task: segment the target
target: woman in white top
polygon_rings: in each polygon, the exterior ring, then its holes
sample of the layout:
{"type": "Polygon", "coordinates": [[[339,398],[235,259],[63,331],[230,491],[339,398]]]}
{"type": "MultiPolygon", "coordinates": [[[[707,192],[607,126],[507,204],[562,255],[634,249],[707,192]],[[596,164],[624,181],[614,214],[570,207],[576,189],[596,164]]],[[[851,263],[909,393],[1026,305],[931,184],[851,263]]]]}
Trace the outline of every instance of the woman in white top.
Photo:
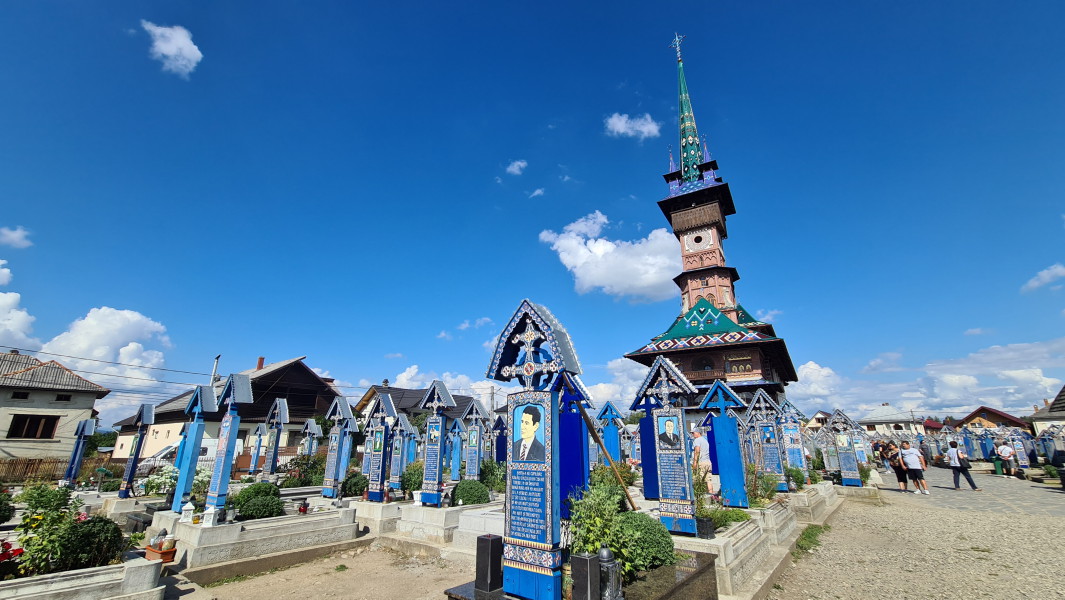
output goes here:
{"type": "Polygon", "coordinates": [[[967,458],[963,450],[959,449],[957,441],[949,442],[950,448],[947,452],[947,458],[950,466],[953,472],[954,484],[954,490],[959,490],[959,475],[964,475],[971,488],[975,491],[982,491],[975,483],[969,472],[969,468],[961,466],[960,458],[967,458]]]}

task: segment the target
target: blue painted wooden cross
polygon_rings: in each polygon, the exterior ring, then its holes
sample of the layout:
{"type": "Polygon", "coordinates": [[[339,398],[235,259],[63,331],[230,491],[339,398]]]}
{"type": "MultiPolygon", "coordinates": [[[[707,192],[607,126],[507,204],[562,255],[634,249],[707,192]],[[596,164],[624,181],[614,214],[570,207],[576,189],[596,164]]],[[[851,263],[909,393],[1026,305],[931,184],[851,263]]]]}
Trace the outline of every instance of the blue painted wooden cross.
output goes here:
{"type": "Polygon", "coordinates": [[[263,443],[268,434],[268,430],[266,424],[260,423],[255,428],[252,434],[255,440],[253,447],[252,445],[251,459],[248,472],[250,476],[260,471],[259,466],[259,460],[262,455],[263,443]]]}
{"type": "Polygon", "coordinates": [[[218,406],[213,385],[196,386],[184,412],[191,417],[191,421],[186,425],[175,461],[179,473],[171,510],[180,513],[183,505],[189,501],[193,483],[197,469],[205,426],[204,414],[217,412],[218,406]]]}
{"type": "Polygon", "coordinates": [[[307,419],[302,430],[303,438],[301,445],[301,454],[312,456],[317,453],[318,447],[318,438],[323,436],[321,428],[314,419],[307,419]]]}
{"type": "Polygon", "coordinates": [[[341,493],[340,487],[347,474],[348,466],[351,456],[351,446],[352,436],[357,426],[350,406],[344,397],[335,397],[324,417],[333,423],[328,436],[328,446],[322,491],[322,496],[329,498],[341,498],[341,493]]]}
{"type": "Polygon", "coordinates": [[[466,430],[467,441],[465,445],[464,456],[466,467],[463,479],[479,480],[481,462],[483,458],[483,438],[487,429],[486,424],[490,416],[488,412],[477,399],[472,399],[461,417],[467,423],[466,430]]]}
{"type": "Polygon", "coordinates": [[[219,406],[226,405],[226,412],[221,421],[219,430],[217,454],[207,495],[206,508],[203,519],[203,527],[210,527],[218,524],[224,513],[235,450],[240,419],[237,410],[238,404],[249,404],[254,403],[250,377],[244,374],[231,374],[218,398],[219,406]]]}
{"type": "Polygon", "coordinates": [[[138,428],[132,444],[131,453],[127,461],[118,493],[118,498],[129,498],[132,492],[132,488],[144,441],[149,426],[154,424],[154,405],[143,402],[134,418],[134,425],[138,428]]]}
{"type": "Polygon", "coordinates": [[[269,430],[267,450],[265,463],[262,471],[263,481],[267,481],[277,470],[280,443],[280,439],[285,424],[289,423],[289,412],[286,398],[276,398],[266,418],[266,424],[269,430]]]}
{"type": "Polygon", "coordinates": [[[368,408],[365,431],[366,439],[364,453],[370,456],[368,467],[364,472],[368,479],[367,499],[374,502],[382,502],[386,500],[392,444],[392,424],[397,418],[397,413],[390,394],[379,391],[368,408]]]}
{"type": "Polygon", "coordinates": [[[87,419],[79,422],[75,431],[75,442],[63,479],[59,484],[67,487],[74,488],[81,466],[88,438],[95,434],[96,423],[96,419],[87,419]]]}
{"type": "Polygon", "coordinates": [[[441,506],[443,498],[444,442],[448,433],[446,428],[447,420],[443,410],[456,407],[455,401],[443,382],[434,380],[423,396],[418,408],[429,411],[431,416],[426,420],[426,436],[423,477],[421,499],[423,505],[432,506],[441,506]]]}
{"type": "Polygon", "coordinates": [[[709,411],[700,426],[706,430],[711,450],[711,458],[713,462],[713,472],[719,476],[721,501],[724,506],[746,508],[750,506],[746,486],[745,467],[739,441],[739,426],[735,410],[744,408],[746,404],[725,384],[719,380],[711,386],[698,408],[709,411]]]}
{"type": "Polygon", "coordinates": [[[602,431],[601,436],[605,447],[614,462],[621,460],[621,429],[620,425],[622,418],[620,413],[614,405],[608,401],[604,405],[595,418],[601,423],[602,431]]]}

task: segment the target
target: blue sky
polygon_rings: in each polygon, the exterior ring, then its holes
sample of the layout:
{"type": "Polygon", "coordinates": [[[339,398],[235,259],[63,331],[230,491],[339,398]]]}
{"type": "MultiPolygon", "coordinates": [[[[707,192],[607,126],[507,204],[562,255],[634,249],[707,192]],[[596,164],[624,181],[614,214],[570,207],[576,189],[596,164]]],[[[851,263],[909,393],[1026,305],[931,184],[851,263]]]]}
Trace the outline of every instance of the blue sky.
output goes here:
{"type": "Polygon", "coordinates": [[[359,395],[371,381],[419,385],[441,376],[456,390],[486,394],[487,346],[523,297],[549,306],[570,331],[596,398],[627,405],[643,372],[620,357],[667,328],[680,308],[671,279],[679,270],[679,251],[655,202],[666,194],[667,147],[676,144],[676,63],[668,42],[680,31],[696,120],[733,191],[738,213],[730,218],[725,254],[741,275],[736,294],[746,308],[773,320],[803,378],[788,394],[807,411],[841,405],[858,416],[881,402],[943,415],[984,403],[1027,414],[1065,380],[1065,212],[1061,106],[1065,105],[1065,7],[1059,3],[948,2],[923,5],[713,3],[688,7],[682,17],[642,3],[564,3],[354,7],[345,2],[306,4],[267,2],[9,2],[0,12],[4,91],[0,98],[0,345],[143,366],[60,359],[117,391],[100,403],[105,424],[125,416],[138,401],[159,399],[202,377],[148,367],[204,372],[221,352],[223,373],[300,355],[359,395]]]}

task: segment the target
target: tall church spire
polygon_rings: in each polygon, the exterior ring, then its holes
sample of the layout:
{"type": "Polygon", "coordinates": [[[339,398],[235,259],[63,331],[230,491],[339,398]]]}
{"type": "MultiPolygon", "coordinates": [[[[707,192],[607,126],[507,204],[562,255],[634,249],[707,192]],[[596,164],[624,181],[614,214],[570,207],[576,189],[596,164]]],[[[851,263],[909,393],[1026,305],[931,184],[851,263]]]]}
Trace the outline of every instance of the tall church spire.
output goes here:
{"type": "Polygon", "coordinates": [[[679,92],[679,113],[681,168],[681,181],[686,182],[699,180],[699,172],[698,165],[703,162],[702,144],[697,129],[685,78],[681,52],[681,44],[685,36],[676,35],[670,46],[676,49],[678,68],[679,92]]]}

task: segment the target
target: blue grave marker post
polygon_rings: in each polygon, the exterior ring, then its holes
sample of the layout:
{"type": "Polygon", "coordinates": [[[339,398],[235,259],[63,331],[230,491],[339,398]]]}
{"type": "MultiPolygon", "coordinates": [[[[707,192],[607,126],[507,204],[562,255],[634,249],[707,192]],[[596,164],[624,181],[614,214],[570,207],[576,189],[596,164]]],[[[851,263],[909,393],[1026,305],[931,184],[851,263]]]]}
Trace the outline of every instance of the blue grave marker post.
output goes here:
{"type": "Polygon", "coordinates": [[[743,401],[725,384],[719,380],[714,383],[701,402],[699,408],[709,412],[700,425],[706,430],[712,454],[715,458],[713,464],[713,472],[719,476],[721,501],[723,506],[739,508],[749,508],[749,501],[746,486],[745,468],[740,445],[738,420],[735,410],[745,408],[743,401]]]}
{"type": "Polygon", "coordinates": [[[746,412],[746,424],[750,433],[751,442],[759,449],[751,457],[756,459],[751,461],[766,472],[771,474],[777,479],[777,490],[785,493],[788,489],[784,469],[783,446],[777,424],[782,412],[779,406],[763,389],[758,388],[748,406],[746,412]]]}
{"type": "Polygon", "coordinates": [[[511,441],[507,465],[507,498],[504,527],[503,588],[505,594],[526,600],[560,600],[562,592],[561,572],[563,553],[560,531],[560,446],[559,442],[560,392],[551,385],[561,372],[580,375],[580,367],[568,334],[548,310],[525,299],[499,336],[487,374],[489,378],[506,382],[518,377],[524,389],[507,396],[507,423],[511,441]]]}
{"type": "Polygon", "coordinates": [[[253,431],[255,442],[252,448],[251,457],[248,474],[253,475],[259,471],[259,464],[262,453],[263,442],[268,433],[266,424],[258,424],[253,431]]]}
{"type": "Polygon", "coordinates": [[[77,476],[80,470],[86,445],[89,438],[95,433],[96,423],[95,419],[87,419],[79,422],[75,431],[75,443],[67,467],[65,471],[63,480],[59,482],[60,486],[74,488],[77,480],[77,476]]]}
{"type": "MultiPolygon", "coordinates": [[[[173,501],[171,505],[171,511],[180,513],[182,508],[189,500],[198,464],[199,454],[205,429],[204,414],[217,412],[218,406],[213,385],[196,386],[184,412],[192,417],[190,422],[186,425],[175,464],[179,472],[173,501]]],[[[215,368],[211,375],[212,383],[217,369],[217,360],[216,356],[215,368]]]]}
{"type": "Polygon", "coordinates": [[[467,439],[465,447],[465,457],[466,467],[464,479],[479,480],[480,468],[483,457],[484,439],[487,429],[485,425],[490,416],[478,399],[473,399],[460,418],[467,422],[467,439]]]}
{"type": "Polygon", "coordinates": [[[1024,444],[1024,435],[1016,428],[1011,428],[1008,438],[1010,444],[1015,451],[1015,456],[1019,467],[1023,469],[1027,469],[1031,467],[1027,450],[1024,444]]]}
{"type": "Polygon", "coordinates": [[[285,424],[289,423],[289,412],[286,398],[276,398],[266,418],[266,424],[269,429],[267,452],[262,472],[265,481],[276,473],[280,446],[280,439],[285,424]]]}
{"type": "Polygon", "coordinates": [[[208,491],[203,521],[203,527],[211,527],[219,524],[219,519],[223,518],[234,457],[240,418],[237,411],[238,404],[253,404],[253,397],[250,376],[243,374],[231,374],[218,398],[219,406],[226,405],[226,411],[220,423],[216,458],[208,491]]]}
{"type": "MultiPolygon", "coordinates": [[[[674,429],[668,437],[677,439],[683,455],[685,430],[683,417],[675,422],[668,419],[660,423],[654,414],[655,410],[667,407],[670,402],[694,396],[697,392],[696,388],[690,383],[669,359],[659,356],[652,364],[630,408],[633,411],[642,410],[646,414],[640,421],[639,429],[641,460],[641,466],[643,471],[644,495],[646,499],[662,499],[661,474],[658,470],[660,466],[657,456],[660,446],[657,442],[662,432],[660,426],[664,427],[666,422],[671,422],[674,429]]],[[[665,461],[671,465],[675,463],[675,456],[665,461]]],[[[672,493],[677,493],[675,488],[671,488],[672,493]]],[[[685,453],[684,460],[690,462],[685,453]]],[[[689,491],[689,503],[691,498],[689,491]]]]}
{"type": "Polygon", "coordinates": [[[140,405],[133,424],[138,428],[132,444],[131,453],[127,461],[118,493],[118,498],[130,498],[132,488],[144,441],[149,426],[154,424],[154,405],[146,403],[140,405]]]}
{"type": "Polygon", "coordinates": [[[323,433],[317,422],[313,419],[307,419],[302,430],[303,439],[301,443],[301,454],[312,456],[317,453],[318,445],[318,437],[322,437],[323,433]]]}
{"type": "Polygon", "coordinates": [[[338,397],[333,400],[324,418],[334,423],[329,432],[327,456],[323,480],[322,496],[328,498],[341,498],[341,493],[340,487],[346,475],[351,453],[351,445],[354,429],[356,425],[350,406],[345,398],[338,397]]]}
{"type": "Polygon", "coordinates": [[[827,420],[823,428],[831,432],[833,438],[840,471],[842,478],[842,486],[862,487],[858,466],[858,459],[855,451],[853,439],[854,434],[861,427],[837,408],[827,420]]]}
{"type": "Polygon", "coordinates": [[[500,416],[496,420],[493,426],[493,432],[495,433],[494,456],[496,462],[505,462],[509,451],[508,442],[506,420],[500,416]]]}
{"type": "Polygon", "coordinates": [[[384,502],[387,498],[390,458],[392,447],[392,427],[390,422],[394,422],[399,418],[390,394],[379,392],[368,407],[365,431],[366,438],[364,454],[369,454],[369,468],[364,474],[368,477],[367,500],[375,502],[384,502]]]}
{"type": "MultiPolygon", "coordinates": [[[[565,372],[561,372],[550,389],[559,395],[560,412],[558,422],[558,434],[555,441],[559,448],[560,456],[567,458],[558,464],[560,497],[566,499],[572,496],[580,498],[589,485],[593,450],[587,423],[581,413],[582,406],[586,409],[591,408],[588,393],[578,376],[565,372]]],[[[560,507],[560,518],[569,519],[569,503],[564,501],[560,507]]]]}
{"type": "Polygon", "coordinates": [[[601,423],[602,431],[601,435],[604,446],[614,461],[621,461],[621,441],[619,424],[622,418],[619,412],[612,402],[607,401],[599,412],[595,418],[601,423]]]}
{"type": "Polygon", "coordinates": [[[402,474],[414,455],[411,451],[411,439],[417,435],[417,431],[404,413],[400,413],[393,429],[393,440],[391,458],[389,468],[388,486],[393,490],[402,490],[402,474]]]}
{"type": "Polygon", "coordinates": [[[781,434],[784,451],[784,458],[789,467],[801,469],[806,478],[808,469],[799,416],[793,412],[783,412],[778,419],[778,428],[781,434]]]}
{"type": "Polygon", "coordinates": [[[453,419],[448,430],[448,439],[447,450],[449,465],[450,481],[459,481],[462,467],[464,440],[466,429],[461,420],[457,419],[453,419]]]}
{"type": "Polygon", "coordinates": [[[662,405],[651,412],[656,434],[655,441],[655,451],[659,483],[660,520],[670,531],[692,534],[696,533],[694,496],[690,458],[685,441],[686,434],[685,421],[682,408],[673,402],[694,395],[697,391],[668,358],[658,357],[641,391],[646,394],[654,394],[662,405]]]}
{"type": "Polygon", "coordinates": [[[425,455],[421,499],[422,504],[428,506],[441,506],[443,498],[444,439],[447,434],[446,423],[447,419],[442,411],[456,406],[453,397],[441,381],[434,380],[419,403],[419,408],[429,411],[431,416],[426,420],[426,432],[425,455]]]}

